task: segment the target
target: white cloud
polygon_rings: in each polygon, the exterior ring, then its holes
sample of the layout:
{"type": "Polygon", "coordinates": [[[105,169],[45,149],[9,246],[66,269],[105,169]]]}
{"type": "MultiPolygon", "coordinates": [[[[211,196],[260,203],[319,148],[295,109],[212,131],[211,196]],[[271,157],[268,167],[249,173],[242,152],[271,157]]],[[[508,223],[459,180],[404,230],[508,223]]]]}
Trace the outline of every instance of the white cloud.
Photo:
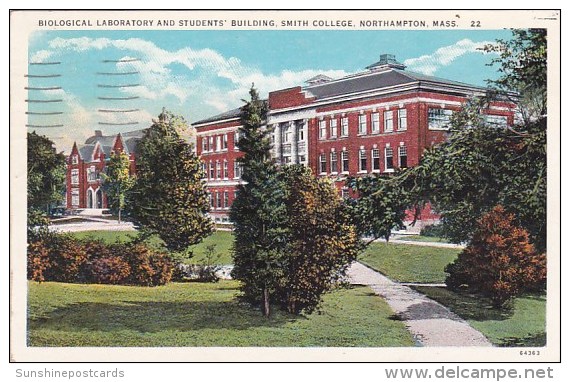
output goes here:
{"type": "MultiPolygon", "coordinates": [[[[348,75],[344,70],[313,70],[293,71],[285,70],[277,74],[268,74],[242,63],[241,59],[234,57],[226,57],[211,49],[202,49],[196,50],[189,47],[183,48],[176,51],[168,51],[157,46],[152,42],[137,38],[122,40],[113,40],[105,38],[92,39],[85,37],[68,39],[58,38],[51,40],[49,44],[51,49],[67,49],[80,52],[90,49],[95,49],[99,50],[111,47],[129,52],[123,59],[140,59],[137,61],[117,63],[117,67],[123,70],[137,70],[140,74],[143,86],[124,90],[129,93],[151,99],[157,99],[170,95],[175,97],[183,104],[190,96],[189,92],[195,92],[201,96],[212,91],[212,83],[206,80],[209,76],[213,78],[221,78],[229,80],[232,85],[230,89],[225,88],[223,93],[234,92],[241,94],[246,94],[252,82],[264,96],[272,90],[303,84],[304,81],[318,74],[324,74],[334,78],[348,75]],[[186,78],[173,79],[169,66],[173,64],[182,64],[190,71],[200,68],[203,72],[199,83],[186,78]]],[[[211,99],[209,105],[213,106],[211,99]]],[[[217,107],[221,106],[220,100],[217,107]]]]}
{"type": "Polygon", "coordinates": [[[427,75],[432,75],[441,68],[449,65],[458,58],[469,53],[478,53],[483,54],[484,52],[480,50],[484,46],[493,42],[485,41],[475,42],[469,39],[462,39],[454,44],[442,47],[431,54],[405,60],[404,64],[408,66],[408,69],[426,74],[427,75]]]}

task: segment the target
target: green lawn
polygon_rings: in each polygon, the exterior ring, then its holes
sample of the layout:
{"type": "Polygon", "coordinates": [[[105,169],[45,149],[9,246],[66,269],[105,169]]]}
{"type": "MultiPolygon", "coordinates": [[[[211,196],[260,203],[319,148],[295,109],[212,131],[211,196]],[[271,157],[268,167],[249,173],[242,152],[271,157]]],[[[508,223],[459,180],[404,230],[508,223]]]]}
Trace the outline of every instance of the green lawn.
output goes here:
{"type": "Polygon", "coordinates": [[[364,287],[339,290],[325,296],[322,314],[296,317],[275,310],[270,319],[264,318],[259,312],[236,300],[238,282],[233,281],[221,281],[217,283],[176,283],[154,288],[138,287],[29,282],[28,305],[28,346],[230,346],[276,346],[285,347],[330,346],[357,346],[372,347],[415,346],[411,336],[400,321],[393,319],[393,313],[383,300],[364,287]]]}
{"type": "Polygon", "coordinates": [[[521,297],[515,299],[511,307],[501,310],[493,309],[488,299],[462,293],[456,293],[444,288],[432,287],[414,287],[420,292],[448,307],[454,312],[470,323],[473,327],[481,332],[494,344],[498,346],[544,346],[546,341],[545,331],[546,327],[546,299],[544,295],[529,295],[521,297]]]}
{"type": "Polygon", "coordinates": [[[459,249],[442,248],[412,245],[389,243],[375,242],[370,245],[363,254],[359,257],[359,261],[397,281],[402,282],[441,283],[445,280],[446,275],[443,270],[445,266],[455,260],[460,251],[459,249]]]}
{"type": "Polygon", "coordinates": [[[450,243],[447,239],[439,237],[430,236],[414,235],[403,235],[394,240],[416,241],[421,242],[427,242],[446,243],[450,243]]]}
{"type": "MultiPolygon", "coordinates": [[[[216,244],[215,253],[220,255],[216,263],[223,265],[232,264],[231,248],[233,241],[233,236],[231,232],[227,231],[217,231],[195,246],[191,247],[194,255],[191,259],[184,261],[193,264],[201,262],[204,258],[206,246],[216,244]]],[[[117,241],[125,242],[133,239],[138,233],[135,231],[107,231],[102,230],[98,231],[94,231],[74,232],[70,234],[78,239],[88,238],[99,239],[109,243],[117,241]]],[[[158,237],[153,237],[149,240],[156,243],[162,242],[158,237]]]]}

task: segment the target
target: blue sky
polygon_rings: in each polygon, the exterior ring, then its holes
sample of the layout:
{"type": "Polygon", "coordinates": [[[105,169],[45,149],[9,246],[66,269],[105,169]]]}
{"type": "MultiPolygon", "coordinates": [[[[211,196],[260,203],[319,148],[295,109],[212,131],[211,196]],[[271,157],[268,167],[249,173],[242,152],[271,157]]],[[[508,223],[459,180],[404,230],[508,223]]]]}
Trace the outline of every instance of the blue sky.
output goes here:
{"type": "Polygon", "coordinates": [[[320,73],[336,78],[364,70],[366,66],[378,60],[380,53],[391,53],[410,70],[482,86],[486,80],[497,78],[496,68],[485,66],[494,56],[480,52],[478,48],[499,38],[508,39],[512,34],[507,30],[475,31],[467,30],[423,31],[219,31],[41,31],[31,36],[29,43],[29,62],[62,62],[58,65],[29,65],[29,75],[62,74],[54,78],[28,78],[29,87],[62,87],[57,90],[29,90],[28,99],[62,99],[57,103],[29,103],[28,110],[34,112],[64,112],[56,115],[29,115],[29,125],[64,125],[60,127],[36,129],[54,140],[60,150],[68,151],[74,141],[82,142],[98,128],[107,134],[147,127],[160,112],[163,106],[191,122],[240,106],[253,81],[264,98],[269,91],[304,84],[305,80],[320,73]],[[109,113],[104,110],[118,110],[136,110],[125,113],[109,113]],[[134,98],[129,100],[105,100],[101,98],[134,98]],[[108,87],[118,85],[139,85],[125,88],[108,87]],[[131,73],[122,75],[100,73],[131,73]]]}

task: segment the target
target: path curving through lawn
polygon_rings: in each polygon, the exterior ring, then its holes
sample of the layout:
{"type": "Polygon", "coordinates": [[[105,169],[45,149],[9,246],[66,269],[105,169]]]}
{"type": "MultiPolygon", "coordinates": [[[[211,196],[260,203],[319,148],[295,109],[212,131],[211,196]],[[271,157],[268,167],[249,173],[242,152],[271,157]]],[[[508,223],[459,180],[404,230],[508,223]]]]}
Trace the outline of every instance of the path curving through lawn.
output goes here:
{"type": "Polygon", "coordinates": [[[378,272],[373,270],[358,262],[354,262],[349,269],[348,273],[351,283],[369,286],[377,295],[385,299],[388,304],[396,314],[405,324],[418,343],[424,346],[434,347],[439,346],[478,346],[485,347],[492,346],[491,342],[482,334],[458,316],[442,305],[415,291],[409,287],[393,281],[378,272]]]}

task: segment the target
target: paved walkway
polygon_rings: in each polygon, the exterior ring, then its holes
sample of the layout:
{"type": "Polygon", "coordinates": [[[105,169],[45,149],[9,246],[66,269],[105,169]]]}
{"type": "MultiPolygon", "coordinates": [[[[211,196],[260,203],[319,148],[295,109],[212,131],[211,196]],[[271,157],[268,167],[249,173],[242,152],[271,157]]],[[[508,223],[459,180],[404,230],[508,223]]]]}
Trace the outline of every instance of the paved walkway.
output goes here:
{"type": "Polygon", "coordinates": [[[473,328],[465,321],[445,307],[408,287],[395,282],[383,275],[355,261],[348,271],[349,278],[353,284],[360,284],[369,286],[376,294],[384,298],[389,305],[403,321],[416,340],[423,346],[492,346],[490,342],[479,332],[473,328]]]}

